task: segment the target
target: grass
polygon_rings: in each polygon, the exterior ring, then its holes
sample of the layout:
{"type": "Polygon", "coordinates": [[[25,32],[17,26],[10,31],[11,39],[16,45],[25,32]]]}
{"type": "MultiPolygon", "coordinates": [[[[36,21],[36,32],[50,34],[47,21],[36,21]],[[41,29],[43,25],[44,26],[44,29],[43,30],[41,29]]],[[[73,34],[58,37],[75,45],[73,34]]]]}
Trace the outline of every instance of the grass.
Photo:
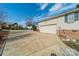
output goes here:
{"type": "Polygon", "coordinates": [[[70,42],[69,40],[69,42],[65,41],[63,41],[65,44],[72,48],[77,50],[78,52],[79,50],[79,41],[78,43],[74,42],[70,42]]]}

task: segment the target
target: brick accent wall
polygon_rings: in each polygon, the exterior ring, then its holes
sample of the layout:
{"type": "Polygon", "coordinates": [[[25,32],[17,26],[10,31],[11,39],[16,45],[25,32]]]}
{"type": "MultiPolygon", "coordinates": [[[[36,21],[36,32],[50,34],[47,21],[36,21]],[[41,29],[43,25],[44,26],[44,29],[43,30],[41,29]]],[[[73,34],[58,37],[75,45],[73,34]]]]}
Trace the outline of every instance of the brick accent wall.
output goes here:
{"type": "Polygon", "coordinates": [[[57,33],[60,38],[68,38],[75,39],[79,39],[79,30],[58,30],[57,33]]]}

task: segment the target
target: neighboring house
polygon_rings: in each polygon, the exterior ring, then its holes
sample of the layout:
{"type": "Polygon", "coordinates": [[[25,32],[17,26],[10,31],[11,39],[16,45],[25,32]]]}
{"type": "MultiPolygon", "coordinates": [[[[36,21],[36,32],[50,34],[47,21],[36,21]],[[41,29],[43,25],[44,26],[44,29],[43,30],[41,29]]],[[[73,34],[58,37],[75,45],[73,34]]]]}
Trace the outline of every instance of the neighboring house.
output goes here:
{"type": "Polygon", "coordinates": [[[28,30],[31,30],[32,28],[32,26],[27,26],[28,30]]]}
{"type": "Polygon", "coordinates": [[[38,25],[39,31],[45,33],[51,33],[56,34],[58,29],[59,31],[60,29],[63,30],[79,30],[79,8],[78,8],[76,9],[75,9],[71,11],[63,13],[53,17],[48,17],[50,18],[44,19],[44,20],[39,22],[38,25]]]}

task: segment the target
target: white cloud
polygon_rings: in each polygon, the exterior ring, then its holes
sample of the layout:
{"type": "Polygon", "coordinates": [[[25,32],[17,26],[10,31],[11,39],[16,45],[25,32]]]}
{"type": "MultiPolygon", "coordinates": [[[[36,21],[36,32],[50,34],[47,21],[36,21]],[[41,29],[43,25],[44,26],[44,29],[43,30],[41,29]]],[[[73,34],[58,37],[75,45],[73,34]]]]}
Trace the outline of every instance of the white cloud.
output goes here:
{"type": "Polygon", "coordinates": [[[60,11],[63,11],[68,10],[74,8],[75,8],[76,4],[71,4],[73,5],[66,6],[60,9],[60,11]]]}
{"type": "Polygon", "coordinates": [[[45,18],[45,15],[43,14],[38,16],[35,16],[33,19],[34,22],[38,22],[45,18]]]}
{"type": "MultiPolygon", "coordinates": [[[[52,6],[52,8],[51,8],[52,10],[49,11],[48,15],[51,16],[52,15],[52,16],[60,13],[65,12],[71,10],[75,8],[75,6],[77,5],[77,3],[76,4],[73,4],[73,3],[68,5],[64,3],[60,5],[62,7],[57,8],[57,10],[56,9],[54,9],[54,6],[52,6]],[[54,9],[54,10],[53,10],[54,9]]],[[[56,5],[55,5],[56,6],[56,5]]]]}
{"type": "Polygon", "coordinates": [[[49,9],[49,11],[56,11],[62,7],[64,5],[62,3],[58,3],[56,4],[49,9]]]}
{"type": "Polygon", "coordinates": [[[47,7],[48,3],[40,3],[42,4],[38,4],[40,5],[40,9],[43,10],[47,7]]]}
{"type": "Polygon", "coordinates": [[[33,19],[34,23],[35,22],[41,21],[39,20],[43,17],[41,16],[35,16],[33,19]]]}

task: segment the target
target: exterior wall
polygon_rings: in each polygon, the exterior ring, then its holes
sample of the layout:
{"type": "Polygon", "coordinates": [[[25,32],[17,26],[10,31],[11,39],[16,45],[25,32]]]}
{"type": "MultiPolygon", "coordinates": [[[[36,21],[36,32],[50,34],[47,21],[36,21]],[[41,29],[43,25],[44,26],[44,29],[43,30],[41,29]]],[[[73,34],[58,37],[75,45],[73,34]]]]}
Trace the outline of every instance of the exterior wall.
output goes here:
{"type": "Polygon", "coordinates": [[[39,23],[40,26],[44,25],[55,24],[56,24],[58,20],[56,19],[52,19],[50,20],[44,21],[39,23]]]}
{"type": "MultiPolygon", "coordinates": [[[[70,15],[71,21],[72,22],[74,23],[66,23],[65,20],[65,15],[54,19],[53,19],[46,21],[41,22],[38,24],[39,26],[40,33],[41,32],[53,33],[57,33],[57,31],[55,31],[60,29],[63,30],[63,29],[66,30],[72,30],[70,31],[75,30],[79,30],[79,20],[73,22],[72,19],[72,17],[70,15]],[[51,24],[51,25],[50,26],[50,24],[51,24]]],[[[74,18],[75,19],[74,15],[75,17],[75,15],[73,12],[72,14],[74,18]]],[[[69,20],[68,19],[68,21],[69,21],[69,20]]]]}
{"type": "Polygon", "coordinates": [[[79,30],[79,20],[72,23],[69,23],[69,24],[65,22],[65,16],[61,17],[60,17],[57,24],[58,28],[64,29],[75,30],[79,30]]]}
{"type": "Polygon", "coordinates": [[[39,26],[39,31],[45,33],[51,33],[56,34],[57,30],[57,25],[56,25],[58,21],[58,18],[54,19],[53,19],[46,21],[41,22],[37,25],[39,26]]]}
{"type": "Polygon", "coordinates": [[[65,16],[61,17],[63,18],[60,17],[61,21],[60,19],[57,24],[58,28],[57,33],[60,38],[61,39],[65,39],[65,41],[77,41],[75,42],[79,41],[79,20],[73,22],[74,19],[75,21],[75,16],[74,18],[75,15],[74,13],[73,16],[74,14],[73,19],[74,17],[73,21],[71,17],[71,23],[66,23],[65,20],[65,16]]]}
{"type": "Polygon", "coordinates": [[[66,38],[73,39],[78,39],[79,41],[79,31],[77,30],[59,30],[59,31],[58,35],[62,38],[66,38]]]}

